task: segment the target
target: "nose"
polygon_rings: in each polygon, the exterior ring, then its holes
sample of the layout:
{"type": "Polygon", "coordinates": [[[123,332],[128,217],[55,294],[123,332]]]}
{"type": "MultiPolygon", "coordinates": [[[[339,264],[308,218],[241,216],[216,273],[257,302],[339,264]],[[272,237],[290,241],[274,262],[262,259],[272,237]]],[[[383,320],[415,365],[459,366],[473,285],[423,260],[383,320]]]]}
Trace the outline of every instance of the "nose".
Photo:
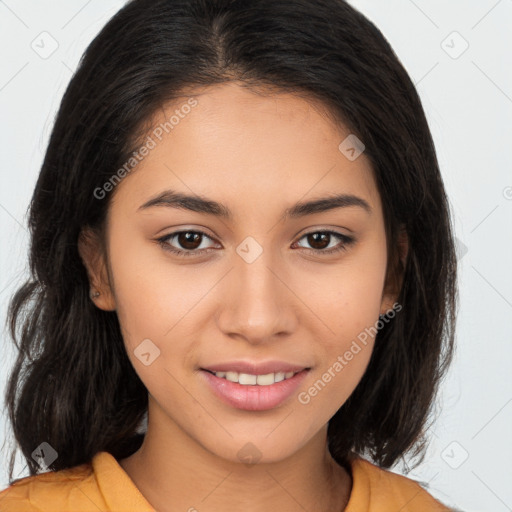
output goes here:
{"type": "Polygon", "coordinates": [[[272,341],[279,337],[289,335],[295,331],[298,322],[297,317],[298,305],[300,301],[290,288],[289,279],[283,266],[279,265],[264,251],[255,261],[250,263],[241,258],[235,259],[234,267],[224,281],[222,293],[223,297],[217,319],[219,329],[225,334],[233,338],[240,338],[251,344],[259,344],[272,341]]]}

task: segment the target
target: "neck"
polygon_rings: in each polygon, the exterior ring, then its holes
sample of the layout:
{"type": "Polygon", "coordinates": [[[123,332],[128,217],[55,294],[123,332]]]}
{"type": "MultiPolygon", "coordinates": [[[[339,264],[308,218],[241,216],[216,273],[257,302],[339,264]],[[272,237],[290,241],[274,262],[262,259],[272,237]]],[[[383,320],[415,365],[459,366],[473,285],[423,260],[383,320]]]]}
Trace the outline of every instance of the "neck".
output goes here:
{"type": "Polygon", "coordinates": [[[311,440],[289,457],[275,462],[251,464],[231,461],[220,457],[206,449],[172,422],[157,418],[158,412],[152,415],[150,411],[146,436],[139,450],[119,463],[151,505],[160,512],[168,512],[177,510],[194,511],[222,510],[226,512],[267,512],[271,510],[290,512],[299,510],[336,511],[342,512],[348,502],[352,484],[350,474],[333,460],[327,449],[326,442],[327,426],[316,434],[311,440]]]}

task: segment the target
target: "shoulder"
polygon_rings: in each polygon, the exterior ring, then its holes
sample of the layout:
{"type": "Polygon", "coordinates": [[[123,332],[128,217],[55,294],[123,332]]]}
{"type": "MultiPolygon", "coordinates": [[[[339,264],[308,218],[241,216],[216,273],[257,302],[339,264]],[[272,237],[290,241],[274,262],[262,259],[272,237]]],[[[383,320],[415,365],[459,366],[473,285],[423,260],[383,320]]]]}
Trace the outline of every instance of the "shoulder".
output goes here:
{"type": "Polygon", "coordinates": [[[91,461],[68,469],[34,475],[17,480],[8,487],[0,492],[0,511],[5,512],[86,512],[111,511],[136,512],[155,512],[117,461],[109,452],[103,451],[97,453],[91,461]]]}
{"type": "Polygon", "coordinates": [[[358,512],[363,510],[369,512],[395,512],[399,510],[403,512],[450,512],[450,508],[437,500],[422,487],[419,482],[376,465],[362,458],[356,458],[350,462],[354,486],[345,512],[358,512]]]}
{"type": "Polygon", "coordinates": [[[11,485],[0,492],[0,511],[5,512],[39,512],[49,510],[56,511],[73,510],[78,512],[102,509],[105,505],[97,486],[94,471],[91,463],[86,463],[72,468],[58,471],[52,471],[22,478],[14,481],[11,485]]]}

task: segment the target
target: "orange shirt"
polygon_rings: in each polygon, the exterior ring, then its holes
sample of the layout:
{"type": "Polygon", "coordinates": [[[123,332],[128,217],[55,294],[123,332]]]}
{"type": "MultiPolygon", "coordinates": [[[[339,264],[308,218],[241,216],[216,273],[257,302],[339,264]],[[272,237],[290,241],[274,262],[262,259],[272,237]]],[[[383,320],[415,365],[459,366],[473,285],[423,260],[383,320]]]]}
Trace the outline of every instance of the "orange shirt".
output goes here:
{"type": "MultiPolygon", "coordinates": [[[[130,512],[157,512],[147,501],[115,458],[109,452],[100,452],[93,457],[91,464],[84,464],[69,469],[35,475],[23,478],[0,492],[0,512],[97,512],[101,511],[130,512]]],[[[352,482],[352,489],[349,502],[344,512],[424,512],[446,512],[451,510],[436,500],[415,481],[406,477],[381,468],[359,457],[351,462],[352,482]]]]}

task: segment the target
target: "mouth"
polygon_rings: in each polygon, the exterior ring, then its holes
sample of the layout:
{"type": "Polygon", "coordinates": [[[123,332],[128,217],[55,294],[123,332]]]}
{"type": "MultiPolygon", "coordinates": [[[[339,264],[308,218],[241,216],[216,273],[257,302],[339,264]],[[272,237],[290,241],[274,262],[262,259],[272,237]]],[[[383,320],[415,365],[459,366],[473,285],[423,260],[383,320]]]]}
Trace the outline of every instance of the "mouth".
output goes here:
{"type": "Polygon", "coordinates": [[[288,401],[307,376],[311,368],[307,367],[299,370],[285,372],[253,373],[248,373],[233,371],[218,371],[201,368],[199,372],[211,393],[224,404],[234,408],[249,411],[261,411],[273,409],[288,401]]]}
{"type": "Polygon", "coordinates": [[[283,372],[273,372],[265,374],[258,374],[260,375],[231,371],[214,371],[203,369],[204,370],[219,378],[227,380],[234,383],[247,386],[268,386],[286,380],[293,378],[297,374],[301,372],[299,371],[310,370],[307,367],[306,369],[294,372],[295,371],[283,372]]]}

